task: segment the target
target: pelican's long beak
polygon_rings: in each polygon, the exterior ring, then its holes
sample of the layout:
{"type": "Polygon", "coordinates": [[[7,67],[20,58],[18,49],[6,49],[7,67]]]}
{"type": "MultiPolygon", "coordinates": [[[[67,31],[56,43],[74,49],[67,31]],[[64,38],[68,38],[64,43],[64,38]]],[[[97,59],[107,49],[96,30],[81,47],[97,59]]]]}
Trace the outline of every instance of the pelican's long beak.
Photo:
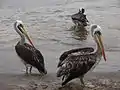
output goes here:
{"type": "Polygon", "coordinates": [[[28,35],[26,31],[24,26],[23,25],[22,30],[23,32],[26,37],[32,46],[34,47],[34,43],[33,45],[32,41],[28,35]]]}
{"type": "Polygon", "coordinates": [[[107,60],[106,57],[103,44],[102,37],[101,35],[97,35],[97,39],[99,40],[97,40],[99,45],[102,52],[103,57],[105,61],[107,60]]]}

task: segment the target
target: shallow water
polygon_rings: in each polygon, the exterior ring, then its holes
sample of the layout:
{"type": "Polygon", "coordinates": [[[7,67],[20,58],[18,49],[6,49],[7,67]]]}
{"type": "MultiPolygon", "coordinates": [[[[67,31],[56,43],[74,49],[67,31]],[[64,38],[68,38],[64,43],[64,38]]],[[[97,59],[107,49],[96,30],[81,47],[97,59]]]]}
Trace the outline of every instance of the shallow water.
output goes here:
{"type": "Polygon", "coordinates": [[[119,61],[120,55],[120,24],[120,19],[119,21],[120,15],[120,1],[118,0],[1,0],[0,3],[0,55],[1,59],[0,60],[0,73],[23,73],[24,66],[21,62],[19,58],[17,56],[15,52],[14,47],[19,39],[19,36],[15,31],[13,27],[13,23],[18,19],[22,20],[25,24],[28,31],[36,47],[43,53],[47,70],[51,73],[55,73],[56,71],[56,66],[58,62],[58,59],[62,52],[69,49],[73,48],[89,46],[95,47],[95,44],[90,36],[85,34],[85,39],[81,40],[77,40],[75,34],[70,30],[73,25],[70,15],[71,15],[77,12],[79,8],[85,8],[88,19],[90,23],[94,23],[98,24],[102,27],[103,31],[104,42],[106,54],[107,56],[107,62],[104,62],[104,60],[101,60],[100,64],[98,65],[94,71],[96,72],[100,71],[104,72],[116,71],[120,70],[120,59],[119,61]]]}

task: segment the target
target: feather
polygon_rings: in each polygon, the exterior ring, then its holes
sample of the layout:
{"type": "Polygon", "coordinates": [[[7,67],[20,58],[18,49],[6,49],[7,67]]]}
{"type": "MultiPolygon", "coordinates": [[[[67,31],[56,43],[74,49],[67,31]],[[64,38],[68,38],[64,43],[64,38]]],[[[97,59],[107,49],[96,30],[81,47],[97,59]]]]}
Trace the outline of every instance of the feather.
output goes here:
{"type": "Polygon", "coordinates": [[[70,50],[65,52],[60,56],[59,60],[60,60],[57,67],[60,67],[63,60],[64,61],[70,54],[79,53],[79,55],[81,55],[89,53],[94,51],[94,49],[90,47],[85,47],[87,48],[79,48],[70,50]]]}
{"type": "Polygon", "coordinates": [[[27,64],[29,64],[34,67],[38,69],[38,71],[45,73],[46,71],[44,65],[44,59],[40,51],[35,48],[32,46],[26,43],[25,43],[22,45],[20,45],[19,41],[18,43],[15,47],[15,49],[19,57],[27,64]]]}

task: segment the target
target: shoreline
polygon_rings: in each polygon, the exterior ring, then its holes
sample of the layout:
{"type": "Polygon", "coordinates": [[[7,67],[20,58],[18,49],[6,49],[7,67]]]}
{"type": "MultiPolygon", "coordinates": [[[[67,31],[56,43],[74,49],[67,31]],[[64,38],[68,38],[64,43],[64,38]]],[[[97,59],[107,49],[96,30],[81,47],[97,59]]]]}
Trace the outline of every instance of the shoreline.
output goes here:
{"type": "Polygon", "coordinates": [[[61,87],[61,82],[60,78],[57,78],[55,74],[56,73],[50,73],[42,77],[38,74],[26,75],[24,73],[20,74],[0,74],[0,86],[1,90],[120,90],[120,73],[119,71],[117,72],[89,72],[84,78],[84,79],[86,86],[84,88],[80,86],[80,82],[79,79],[75,79],[71,81],[63,87],[61,87]]]}

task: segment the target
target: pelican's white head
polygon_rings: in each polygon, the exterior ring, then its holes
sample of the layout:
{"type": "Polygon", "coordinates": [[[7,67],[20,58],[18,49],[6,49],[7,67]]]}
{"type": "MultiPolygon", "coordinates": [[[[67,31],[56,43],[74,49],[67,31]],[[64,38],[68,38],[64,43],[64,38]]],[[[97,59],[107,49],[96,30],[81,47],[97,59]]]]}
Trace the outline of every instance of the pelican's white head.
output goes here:
{"type": "Polygon", "coordinates": [[[20,20],[16,20],[16,26],[20,25],[21,23],[23,26],[23,22],[20,20]]]}
{"type": "Polygon", "coordinates": [[[90,26],[91,34],[93,37],[95,33],[98,32],[102,33],[102,30],[100,26],[96,24],[91,24],[90,26]]]}
{"type": "Polygon", "coordinates": [[[26,36],[26,37],[31,44],[33,46],[34,46],[32,42],[25,29],[25,27],[22,21],[20,20],[16,20],[15,24],[14,22],[14,27],[16,31],[19,35],[23,37],[26,36]]]}

